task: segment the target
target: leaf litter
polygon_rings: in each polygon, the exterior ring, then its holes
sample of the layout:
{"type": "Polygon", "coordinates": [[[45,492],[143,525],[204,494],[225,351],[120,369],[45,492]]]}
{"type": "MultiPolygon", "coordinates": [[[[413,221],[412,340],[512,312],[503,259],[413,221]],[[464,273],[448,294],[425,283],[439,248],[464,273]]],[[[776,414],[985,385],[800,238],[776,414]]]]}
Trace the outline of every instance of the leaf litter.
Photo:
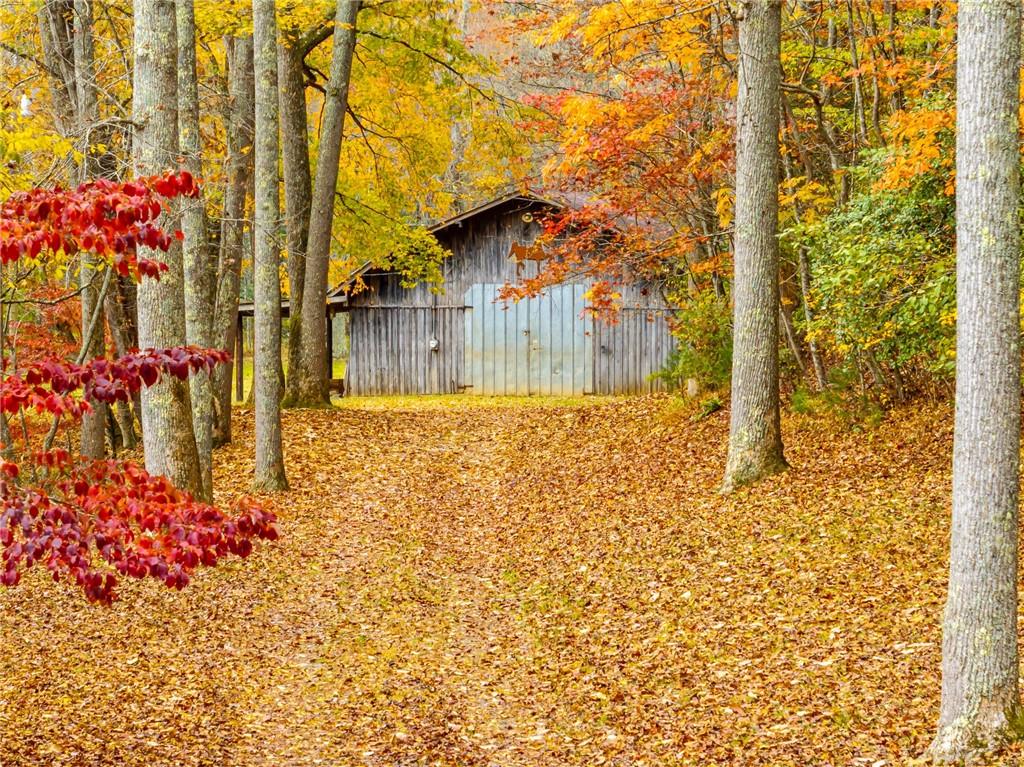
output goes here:
{"type": "MultiPolygon", "coordinates": [[[[178,594],[148,583],[125,583],[122,601],[108,609],[87,605],[78,592],[34,573],[16,588],[0,590],[0,765],[21,765],[326,765],[482,767],[721,765],[912,765],[926,747],[937,717],[950,484],[951,413],[942,405],[898,411],[876,429],[855,433],[827,420],[791,415],[783,420],[791,471],[726,498],[718,493],[728,428],[727,412],[693,423],[676,401],[663,397],[561,401],[454,398],[351,400],[335,410],[284,413],[289,492],[266,499],[280,519],[281,541],[259,546],[250,559],[218,565],[178,594]]],[[[251,481],[252,413],[237,411],[236,442],[215,455],[219,504],[244,493],[251,481]]]]}

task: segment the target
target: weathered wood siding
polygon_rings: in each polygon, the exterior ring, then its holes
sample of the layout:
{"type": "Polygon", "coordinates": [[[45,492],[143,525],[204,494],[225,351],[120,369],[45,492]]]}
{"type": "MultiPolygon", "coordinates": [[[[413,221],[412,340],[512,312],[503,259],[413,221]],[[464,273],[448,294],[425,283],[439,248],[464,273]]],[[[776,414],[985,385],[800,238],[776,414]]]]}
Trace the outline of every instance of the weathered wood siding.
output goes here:
{"type": "Polygon", "coordinates": [[[625,306],[620,311],[617,323],[613,325],[600,321],[594,323],[593,355],[594,383],[593,392],[597,394],[637,394],[663,390],[667,387],[662,380],[651,380],[650,376],[662,369],[675,346],[675,342],[669,330],[666,309],[655,307],[646,308],[625,306]]]}
{"type": "Polygon", "coordinates": [[[368,289],[350,297],[350,353],[346,375],[346,391],[353,395],[452,393],[459,391],[504,394],[640,393],[664,388],[662,383],[647,378],[662,368],[674,344],[665,319],[667,311],[659,295],[636,286],[622,289],[624,307],[618,324],[611,325],[580,316],[585,282],[572,286],[573,308],[552,313],[557,301],[537,299],[506,308],[500,303],[483,310],[472,298],[474,289],[492,297],[497,286],[537,275],[537,262],[516,263],[510,256],[512,244],[531,245],[542,231],[536,220],[546,207],[535,201],[513,200],[437,232],[437,239],[453,254],[443,264],[444,286],[440,292],[425,285],[405,289],[398,274],[369,272],[363,276],[368,289]],[[491,318],[488,344],[475,348],[489,358],[485,375],[483,358],[474,358],[474,333],[482,333],[485,314],[491,318]],[[534,327],[547,341],[521,335],[534,327]],[[523,339],[540,347],[532,360],[523,339]],[[566,372],[564,350],[569,349],[573,367],[566,372]],[[552,363],[551,348],[560,349],[558,359],[552,363]],[[437,351],[429,350],[432,337],[438,339],[437,351]],[[582,343],[577,339],[580,325],[585,326],[582,343]],[[557,344],[552,318],[557,314],[557,344]],[[582,345],[587,348],[583,358],[578,357],[582,345]],[[478,307],[467,312],[469,302],[478,307]],[[540,330],[545,317],[549,325],[540,330]]]}
{"type": "Polygon", "coordinates": [[[437,234],[439,243],[453,254],[443,264],[444,286],[439,294],[426,284],[409,289],[402,287],[400,276],[396,274],[373,272],[363,275],[369,289],[353,295],[350,301],[351,307],[374,306],[425,306],[458,304],[471,286],[478,283],[499,283],[514,282],[519,278],[537,276],[538,265],[530,261],[519,267],[509,258],[513,243],[528,245],[535,241],[542,229],[535,221],[523,222],[523,214],[538,216],[540,209],[536,203],[515,202],[451,227],[437,234]]]}
{"type": "Polygon", "coordinates": [[[350,313],[350,353],[346,369],[346,391],[354,395],[438,394],[456,393],[460,390],[464,355],[463,347],[464,327],[462,306],[432,306],[424,307],[392,306],[361,308],[350,313]],[[436,349],[431,348],[431,339],[436,339],[436,349]]]}

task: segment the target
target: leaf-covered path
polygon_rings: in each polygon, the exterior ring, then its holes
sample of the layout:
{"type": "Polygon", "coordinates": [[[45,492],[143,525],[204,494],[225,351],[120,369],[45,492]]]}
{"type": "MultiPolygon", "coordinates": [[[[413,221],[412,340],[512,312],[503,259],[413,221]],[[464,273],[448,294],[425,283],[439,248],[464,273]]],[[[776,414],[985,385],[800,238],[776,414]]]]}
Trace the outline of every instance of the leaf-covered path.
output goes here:
{"type": "MultiPolygon", "coordinates": [[[[306,765],[554,767],[564,765],[895,765],[923,751],[937,712],[940,614],[944,588],[950,418],[943,409],[900,413],[875,431],[835,435],[836,426],[790,416],[784,427],[793,472],[726,499],[717,494],[728,418],[722,412],[694,425],[666,398],[571,403],[458,400],[353,401],[336,410],[285,414],[290,492],[275,498],[283,538],[243,561],[201,573],[183,593],[131,582],[113,610],[87,606],[78,592],[35,574],[16,589],[0,591],[0,765],[22,765],[306,765]]],[[[244,490],[250,478],[251,417],[242,412],[237,443],[217,455],[221,502],[244,490]]]]}

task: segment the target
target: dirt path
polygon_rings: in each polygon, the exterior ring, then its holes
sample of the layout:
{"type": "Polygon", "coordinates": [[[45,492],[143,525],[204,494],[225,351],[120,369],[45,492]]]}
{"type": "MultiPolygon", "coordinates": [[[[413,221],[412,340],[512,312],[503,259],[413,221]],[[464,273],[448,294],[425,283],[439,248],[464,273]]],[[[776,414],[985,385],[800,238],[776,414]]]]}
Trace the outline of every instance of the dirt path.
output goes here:
{"type": "MultiPolygon", "coordinates": [[[[285,432],[291,492],[276,498],[283,536],[248,559],[202,574],[182,593],[131,583],[113,610],[88,607],[77,593],[35,577],[0,595],[0,765],[105,765],[553,767],[564,765],[900,764],[924,746],[935,713],[939,610],[941,606],[948,436],[938,410],[865,434],[840,436],[807,421],[787,423],[789,458],[799,470],[730,500],[717,495],[726,422],[721,414],[696,425],[675,415],[667,399],[553,406],[546,403],[364,403],[329,412],[288,413],[285,432]]],[[[225,501],[248,483],[250,417],[240,415],[240,441],[218,454],[218,486],[225,501]]]]}

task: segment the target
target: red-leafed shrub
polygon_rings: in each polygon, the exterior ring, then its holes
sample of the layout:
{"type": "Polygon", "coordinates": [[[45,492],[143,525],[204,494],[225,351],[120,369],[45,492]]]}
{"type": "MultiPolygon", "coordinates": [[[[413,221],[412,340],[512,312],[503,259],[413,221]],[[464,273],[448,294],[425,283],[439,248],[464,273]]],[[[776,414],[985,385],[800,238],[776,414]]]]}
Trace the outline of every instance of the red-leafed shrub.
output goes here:
{"type": "MultiPolygon", "coordinates": [[[[101,358],[77,365],[55,356],[21,365],[13,349],[0,348],[0,416],[7,421],[7,435],[20,423],[20,437],[6,436],[0,468],[0,585],[16,585],[27,568],[44,565],[56,580],[68,578],[80,586],[90,601],[108,604],[115,599],[119,576],[157,578],[172,588],[184,588],[196,566],[211,566],[226,555],[248,556],[256,539],[277,539],[274,514],[243,502],[229,516],[129,462],[90,460],[50,446],[59,423],[76,423],[91,407],[90,402],[128,402],[141,389],[169,376],[181,379],[231,359],[225,351],[188,347],[135,351],[113,361],[101,358]],[[26,423],[32,419],[50,419],[52,428],[39,447],[26,423]]],[[[11,196],[0,208],[0,265],[30,264],[89,250],[123,275],[158,279],[165,265],[139,256],[138,247],[167,251],[173,240],[157,223],[166,198],[195,195],[198,189],[190,174],[183,172],[119,183],[99,180],[71,190],[36,190],[11,196]]]]}

